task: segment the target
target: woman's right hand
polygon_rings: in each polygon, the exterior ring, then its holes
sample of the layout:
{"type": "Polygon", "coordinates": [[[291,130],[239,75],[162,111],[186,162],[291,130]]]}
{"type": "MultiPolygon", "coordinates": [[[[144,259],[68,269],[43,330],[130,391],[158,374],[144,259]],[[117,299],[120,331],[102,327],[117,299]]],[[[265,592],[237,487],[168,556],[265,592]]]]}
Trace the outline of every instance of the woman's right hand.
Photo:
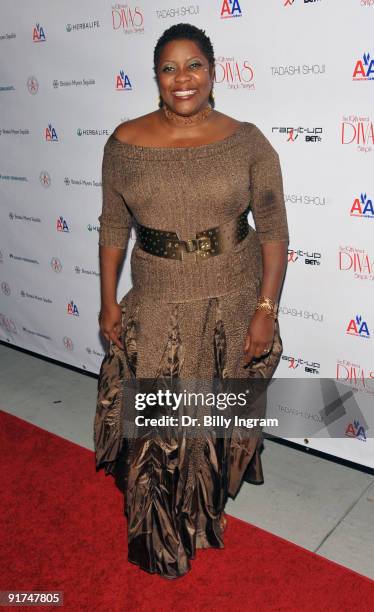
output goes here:
{"type": "Polygon", "coordinates": [[[122,313],[120,305],[117,302],[110,305],[102,306],[99,315],[99,322],[100,330],[103,335],[108,341],[112,341],[117,346],[123,350],[124,348],[123,344],[120,339],[120,337],[122,330],[122,313]]]}

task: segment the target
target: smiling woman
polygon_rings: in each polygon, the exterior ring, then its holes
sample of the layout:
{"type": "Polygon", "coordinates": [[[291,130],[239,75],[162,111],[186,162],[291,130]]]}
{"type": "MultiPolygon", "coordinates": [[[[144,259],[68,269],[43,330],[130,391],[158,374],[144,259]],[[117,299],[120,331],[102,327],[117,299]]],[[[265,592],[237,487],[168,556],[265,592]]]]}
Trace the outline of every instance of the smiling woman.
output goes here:
{"type": "MultiPolygon", "coordinates": [[[[205,104],[206,96],[209,92],[212,86],[212,75],[209,74],[208,67],[204,66],[204,62],[195,58],[189,58],[180,68],[176,62],[171,63],[169,59],[165,61],[159,72],[159,87],[165,103],[170,105],[173,101],[173,97],[179,100],[189,100],[195,96],[195,109],[200,110],[196,107],[199,102],[205,104]]],[[[173,45],[169,44],[170,52],[173,53],[173,45]]],[[[183,44],[178,46],[179,51],[183,51],[183,44]]]]}
{"type": "MultiPolygon", "coordinates": [[[[146,433],[142,423],[128,423],[130,412],[123,386],[124,381],[152,379],[152,390],[175,382],[194,381],[199,389],[200,381],[217,381],[222,385],[225,379],[247,379],[247,386],[271,377],[283,352],[276,310],[287,258],[288,231],[279,158],[269,141],[253,123],[239,121],[214,109],[213,87],[215,70],[213,47],[205,32],[189,24],[176,24],[163,33],[154,49],[154,67],[160,94],[160,109],[120,125],[105,143],[103,161],[103,204],[100,222],[101,311],[100,328],[109,345],[100,369],[95,427],[96,466],[115,476],[125,494],[128,526],[128,559],[144,570],[170,579],[186,575],[198,548],[222,548],[226,520],[224,510],[228,496],[235,496],[244,477],[255,484],[263,481],[260,453],[263,436],[259,425],[244,436],[241,427],[228,429],[224,438],[209,429],[189,438],[184,431],[175,431],[168,419],[174,412],[164,410],[166,427],[146,433]],[[132,287],[118,304],[115,297],[118,271],[126,251],[132,225],[138,236],[131,255],[132,287]],[[250,205],[256,228],[249,227],[247,217],[250,205]]],[[[265,395],[247,407],[251,417],[262,418],[265,413],[265,395]]],[[[161,411],[157,404],[146,417],[155,418],[161,411]]]]}
{"type": "Polygon", "coordinates": [[[190,38],[187,31],[187,39],[178,38],[167,41],[167,37],[160,38],[154,52],[154,69],[160,93],[160,106],[165,105],[180,115],[192,115],[206,106],[206,99],[214,108],[214,100],[212,94],[212,90],[214,82],[214,54],[209,39],[196,41],[190,38]],[[188,105],[185,111],[183,111],[184,106],[174,104],[178,101],[193,101],[193,104],[188,105]]]}

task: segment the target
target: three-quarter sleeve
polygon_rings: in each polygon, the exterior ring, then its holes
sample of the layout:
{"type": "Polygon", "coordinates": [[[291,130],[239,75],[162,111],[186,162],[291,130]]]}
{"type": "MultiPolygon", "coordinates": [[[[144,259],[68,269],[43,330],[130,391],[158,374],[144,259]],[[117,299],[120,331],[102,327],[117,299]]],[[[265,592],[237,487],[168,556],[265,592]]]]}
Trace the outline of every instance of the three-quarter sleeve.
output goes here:
{"type": "Polygon", "coordinates": [[[259,128],[253,125],[251,144],[252,151],[254,155],[250,170],[250,203],[256,230],[261,244],[270,241],[289,241],[288,226],[284,198],[282,174],[279,157],[272,145],[259,128]]]}
{"type": "Polygon", "coordinates": [[[102,164],[102,211],[98,219],[100,223],[99,232],[99,245],[104,246],[117,247],[126,250],[130,235],[132,223],[132,216],[123,197],[116,187],[113,151],[110,147],[110,140],[105,143],[102,164]]]}

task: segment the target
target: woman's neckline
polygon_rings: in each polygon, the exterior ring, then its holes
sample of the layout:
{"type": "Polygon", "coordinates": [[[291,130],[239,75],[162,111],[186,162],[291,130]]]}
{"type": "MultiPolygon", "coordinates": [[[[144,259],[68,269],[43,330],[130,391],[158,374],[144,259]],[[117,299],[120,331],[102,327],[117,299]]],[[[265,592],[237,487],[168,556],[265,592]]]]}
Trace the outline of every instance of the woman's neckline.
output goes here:
{"type": "Polygon", "coordinates": [[[204,154],[217,149],[225,148],[230,145],[235,143],[239,140],[244,127],[249,124],[245,121],[241,121],[236,130],[224,138],[216,141],[195,146],[179,147],[146,146],[129,143],[122,141],[115,137],[113,132],[108,139],[123,150],[125,152],[139,154],[144,153],[148,155],[154,154],[163,156],[176,155],[179,153],[187,153],[189,154],[200,153],[204,154]]]}

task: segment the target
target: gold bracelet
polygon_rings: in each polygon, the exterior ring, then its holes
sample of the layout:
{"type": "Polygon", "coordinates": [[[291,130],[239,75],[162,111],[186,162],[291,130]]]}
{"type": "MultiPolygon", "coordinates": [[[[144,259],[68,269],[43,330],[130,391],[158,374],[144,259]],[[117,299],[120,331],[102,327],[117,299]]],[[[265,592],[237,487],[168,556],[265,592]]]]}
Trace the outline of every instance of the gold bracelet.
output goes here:
{"type": "Polygon", "coordinates": [[[273,319],[277,319],[278,307],[278,303],[275,302],[275,301],[268,297],[264,296],[260,296],[257,303],[256,310],[265,310],[267,314],[273,318],[273,319]]]}

